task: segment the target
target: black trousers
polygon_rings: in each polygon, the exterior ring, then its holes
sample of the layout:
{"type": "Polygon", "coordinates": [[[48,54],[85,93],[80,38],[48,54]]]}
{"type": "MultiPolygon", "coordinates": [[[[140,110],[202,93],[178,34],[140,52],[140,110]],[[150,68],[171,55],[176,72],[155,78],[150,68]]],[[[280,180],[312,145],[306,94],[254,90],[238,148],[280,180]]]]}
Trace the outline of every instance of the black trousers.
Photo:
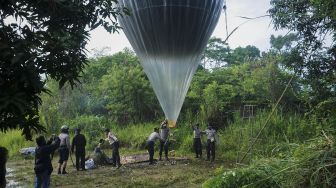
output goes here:
{"type": "Polygon", "coordinates": [[[112,158],[113,164],[118,166],[120,165],[120,161],[119,146],[119,141],[117,141],[113,143],[112,146],[112,158]]]}
{"type": "Polygon", "coordinates": [[[77,151],[75,152],[76,162],[76,169],[79,170],[81,168],[83,171],[85,168],[85,150],[83,151],[77,151]]]}
{"type": "Polygon", "coordinates": [[[148,141],[147,143],[147,147],[149,155],[149,158],[150,164],[153,164],[154,160],[153,156],[154,158],[154,142],[152,141],[148,141]]]}
{"type": "Polygon", "coordinates": [[[197,158],[199,155],[201,158],[202,154],[202,147],[201,138],[194,138],[194,143],[193,141],[194,146],[194,150],[197,158]]]}
{"type": "Polygon", "coordinates": [[[165,156],[166,157],[168,157],[168,148],[169,144],[168,140],[166,141],[160,141],[160,147],[159,154],[160,158],[161,158],[163,150],[164,150],[165,156]]]}
{"type": "Polygon", "coordinates": [[[208,138],[207,143],[207,160],[210,160],[210,156],[211,157],[211,161],[214,161],[215,157],[215,142],[211,142],[208,138]]]}

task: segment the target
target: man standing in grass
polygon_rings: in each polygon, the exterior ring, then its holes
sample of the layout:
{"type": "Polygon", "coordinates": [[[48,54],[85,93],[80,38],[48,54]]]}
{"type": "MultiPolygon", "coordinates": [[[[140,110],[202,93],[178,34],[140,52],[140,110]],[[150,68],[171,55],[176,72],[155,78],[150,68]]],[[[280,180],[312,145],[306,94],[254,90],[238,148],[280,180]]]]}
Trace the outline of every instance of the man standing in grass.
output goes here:
{"type": "Polygon", "coordinates": [[[154,155],[154,145],[156,140],[160,140],[162,143],[162,139],[159,134],[159,130],[158,128],[154,128],[154,132],[151,133],[147,140],[147,147],[149,155],[149,165],[153,165],[154,163],[154,157],[153,159],[154,155]]]}
{"type": "Polygon", "coordinates": [[[53,170],[52,164],[51,161],[51,154],[59,147],[60,143],[60,139],[57,137],[50,139],[47,144],[44,136],[39,136],[36,138],[36,142],[37,146],[35,152],[35,163],[34,170],[36,175],[35,180],[35,188],[45,188],[49,187],[50,181],[50,176],[53,170]]]}
{"type": "Polygon", "coordinates": [[[76,128],[75,131],[75,135],[72,141],[72,145],[71,150],[73,154],[74,150],[77,152],[75,152],[76,160],[76,168],[78,172],[80,168],[84,171],[85,169],[85,152],[86,140],[84,135],[79,132],[82,131],[78,128],[76,128]]]}
{"type": "Polygon", "coordinates": [[[70,144],[69,130],[68,126],[64,125],[61,128],[61,132],[59,135],[60,142],[59,149],[59,154],[60,158],[59,159],[58,174],[67,174],[66,169],[67,163],[69,156],[71,147],[70,144]]]}
{"type": "Polygon", "coordinates": [[[110,145],[112,148],[112,157],[113,165],[116,165],[118,169],[119,168],[121,167],[120,159],[119,148],[119,142],[117,138],[110,130],[111,129],[106,128],[105,130],[106,136],[106,141],[109,141],[110,145]]]}
{"type": "Polygon", "coordinates": [[[169,141],[168,139],[170,130],[169,129],[168,125],[168,121],[166,120],[162,122],[160,128],[160,136],[162,140],[160,142],[159,159],[160,160],[162,160],[162,153],[164,149],[165,156],[165,158],[168,162],[169,159],[168,158],[168,151],[169,141]]]}
{"type": "Polygon", "coordinates": [[[215,159],[215,151],[216,135],[216,131],[213,127],[209,125],[207,130],[206,128],[206,130],[201,133],[203,133],[207,135],[207,158],[208,162],[210,160],[213,162],[215,159]]]}
{"type": "Polygon", "coordinates": [[[201,130],[199,129],[199,125],[198,123],[192,127],[193,129],[193,138],[194,136],[193,143],[196,156],[197,159],[199,157],[202,158],[202,151],[201,134],[201,130]]]}

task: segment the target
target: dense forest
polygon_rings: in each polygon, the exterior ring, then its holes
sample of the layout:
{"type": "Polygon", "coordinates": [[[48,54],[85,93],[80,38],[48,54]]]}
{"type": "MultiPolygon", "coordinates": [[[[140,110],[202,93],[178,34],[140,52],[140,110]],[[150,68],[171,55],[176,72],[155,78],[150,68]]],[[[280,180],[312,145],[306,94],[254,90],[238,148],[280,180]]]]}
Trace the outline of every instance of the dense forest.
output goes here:
{"type": "MultiPolygon", "coordinates": [[[[314,80],[305,78],[295,73],[291,67],[286,66],[288,59],[288,53],[291,47],[297,43],[297,38],[295,34],[290,34],[286,36],[271,37],[271,49],[266,52],[262,52],[254,46],[240,47],[232,49],[219,38],[211,38],[204,54],[202,63],[197,70],[183,106],[179,120],[181,122],[200,122],[204,124],[212,123],[219,129],[225,128],[229,123],[234,121],[235,114],[243,114],[245,105],[254,105],[254,111],[271,109],[281,96],[279,108],[286,114],[298,114],[303,116],[314,113],[324,113],[318,116],[328,116],[329,109],[334,103],[332,91],[315,90],[321,85],[314,85],[314,80]],[[289,87],[285,88],[288,83],[289,87]]],[[[58,83],[49,78],[46,84],[51,94],[44,94],[42,98],[44,102],[41,107],[42,122],[50,130],[58,130],[59,126],[65,123],[73,124],[77,126],[81,124],[99,124],[103,122],[108,122],[123,126],[130,124],[144,123],[163,120],[163,113],[147,78],[140,65],[137,57],[131,50],[125,49],[124,51],[108,56],[96,57],[91,59],[81,75],[80,84],[73,89],[68,84],[58,91],[58,83]]]]}

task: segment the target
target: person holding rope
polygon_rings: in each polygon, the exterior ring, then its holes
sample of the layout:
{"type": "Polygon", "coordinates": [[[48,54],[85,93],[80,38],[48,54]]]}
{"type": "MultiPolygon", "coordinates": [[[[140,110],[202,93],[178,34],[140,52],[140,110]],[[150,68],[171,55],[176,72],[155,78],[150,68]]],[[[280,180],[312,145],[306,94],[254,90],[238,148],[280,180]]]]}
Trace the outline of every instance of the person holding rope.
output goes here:
{"type": "Polygon", "coordinates": [[[109,141],[110,145],[112,149],[112,156],[113,166],[117,166],[117,168],[120,168],[121,166],[120,160],[119,147],[119,142],[117,138],[110,130],[110,129],[106,128],[105,130],[106,136],[107,138],[104,140],[109,141]]]}
{"type": "Polygon", "coordinates": [[[147,147],[149,155],[149,165],[154,165],[154,155],[155,151],[154,148],[155,142],[156,140],[160,140],[161,142],[163,141],[161,137],[160,138],[159,130],[158,128],[154,128],[154,130],[149,136],[147,140],[147,147]]]}
{"type": "Polygon", "coordinates": [[[207,129],[206,130],[202,132],[202,134],[206,134],[207,136],[207,161],[209,161],[214,162],[215,158],[215,151],[216,147],[215,149],[216,137],[216,131],[213,127],[209,125],[207,129]]]}
{"type": "Polygon", "coordinates": [[[165,158],[167,161],[169,160],[168,155],[168,151],[169,141],[168,139],[170,130],[169,129],[168,125],[168,121],[166,120],[162,122],[160,127],[160,131],[159,133],[162,140],[160,142],[159,158],[160,162],[162,159],[162,155],[163,149],[165,154],[165,158]]]}

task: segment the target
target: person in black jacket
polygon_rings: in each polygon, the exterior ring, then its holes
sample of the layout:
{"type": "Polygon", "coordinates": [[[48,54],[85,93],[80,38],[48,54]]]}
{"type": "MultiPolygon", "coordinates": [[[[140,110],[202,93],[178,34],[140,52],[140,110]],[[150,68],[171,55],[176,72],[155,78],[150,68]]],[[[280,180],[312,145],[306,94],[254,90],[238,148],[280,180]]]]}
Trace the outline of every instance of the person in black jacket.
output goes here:
{"type": "Polygon", "coordinates": [[[60,139],[57,137],[51,138],[47,144],[44,136],[38,136],[36,139],[37,146],[35,150],[35,165],[34,170],[36,175],[35,180],[35,188],[48,188],[50,183],[50,176],[53,170],[52,164],[51,161],[51,154],[59,147],[60,143],[60,139]]]}
{"type": "Polygon", "coordinates": [[[77,152],[75,152],[76,160],[76,168],[78,172],[80,168],[83,170],[85,170],[85,152],[86,140],[84,135],[79,132],[81,131],[78,127],[75,131],[75,136],[72,141],[72,143],[71,150],[73,154],[74,150],[77,152]]]}

